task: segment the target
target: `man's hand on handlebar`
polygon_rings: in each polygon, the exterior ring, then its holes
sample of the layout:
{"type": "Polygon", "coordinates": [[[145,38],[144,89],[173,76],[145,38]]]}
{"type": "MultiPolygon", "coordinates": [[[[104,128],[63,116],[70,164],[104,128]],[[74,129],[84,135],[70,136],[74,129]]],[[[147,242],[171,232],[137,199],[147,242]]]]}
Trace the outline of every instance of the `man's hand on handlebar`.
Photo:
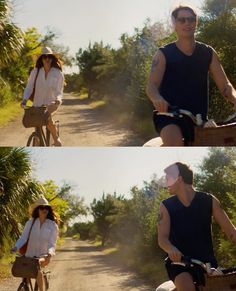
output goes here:
{"type": "Polygon", "coordinates": [[[167,101],[161,96],[152,101],[154,106],[157,111],[162,112],[168,112],[168,109],[169,105],[167,101]]]}
{"type": "Polygon", "coordinates": [[[168,256],[172,262],[181,262],[181,258],[182,260],[183,255],[177,248],[173,246],[168,252],[168,256]]]}

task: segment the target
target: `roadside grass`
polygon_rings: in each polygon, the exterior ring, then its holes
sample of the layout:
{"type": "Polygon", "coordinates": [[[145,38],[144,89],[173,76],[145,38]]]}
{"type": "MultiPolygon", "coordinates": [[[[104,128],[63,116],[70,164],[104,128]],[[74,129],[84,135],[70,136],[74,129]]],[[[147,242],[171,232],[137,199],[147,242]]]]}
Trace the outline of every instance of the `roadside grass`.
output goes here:
{"type": "Polygon", "coordinates": [[[79,233],[74,235],[73,234],[73,238],[72,236],[73,240],[80,240],[80,234],[79,233]]]}
{"type": "Polygon", "coordinates": [[[15,255],[9,255],[11,254],[3,256],[0,260],[0,280],[6,278],[7,278],[11,276],[11,266],[12,266],[11,264],[14,260],[15,255]]]}
{"type": "Polygon", "coordinates": [[[80,100],[88,99],[88,97],[86,93],[82,94],[78,94],[77,96],[78,96],[80,100]]]}
{"type": "Polygon", "coordinates": [[[57,246],[62,246],[65,240],[65,238],[63,237],[59,237],[57,241],[57,246]]]}
{"type": "Polygon", "coordinates": [[[99,109],[97,108],[101,109],[103,106],[103,109],[105,105],[106,107],[106,101],[102,100],[98,100],[100,101],[92,101],[90,104],[90,106],[94,109],[99,109]]]}
{"type": "Polygon", "coordinates": [[[22,112],[22,108],[20,107],[19,102],[13,102],[9,103],[5,106],[4,107],[0,107],[0,127],[3,126],[16,117],[22,112]]]}
{"type": "Polygon", "coordinates": [[[140,136],[146,140],[146,141],[153,138],[157,136],[157,134],[152,123],[152,120],[148,118],[147,119],[143,119],[136,122],[135,121],[132,127],[133,131],[137,132],[140,136]]]}

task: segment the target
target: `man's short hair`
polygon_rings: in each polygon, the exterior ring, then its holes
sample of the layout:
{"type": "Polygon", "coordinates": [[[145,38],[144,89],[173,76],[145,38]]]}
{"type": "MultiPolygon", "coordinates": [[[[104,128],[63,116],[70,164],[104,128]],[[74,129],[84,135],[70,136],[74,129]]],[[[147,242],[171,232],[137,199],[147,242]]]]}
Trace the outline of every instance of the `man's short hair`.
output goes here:
{"type": "Polygon", "coordinates": [[[185,5],[180,5],[176,7],[175,8],[172,12],[171,14],[172,18],[176,19],[178,16],[179,11],[183,10],[187,10],[188,11],[194,16],[197,18],[197,14],[195,10],[191,6],[185,5]]]}
{"type": "Polygon", "coordinates": [[[177,162],[176,164],[179,170],[179,174],[182,178],[185,183],[188,184],[192,185],[193,183],[193,172],[188,165],[184,164],[180,162],[177,162]]]}

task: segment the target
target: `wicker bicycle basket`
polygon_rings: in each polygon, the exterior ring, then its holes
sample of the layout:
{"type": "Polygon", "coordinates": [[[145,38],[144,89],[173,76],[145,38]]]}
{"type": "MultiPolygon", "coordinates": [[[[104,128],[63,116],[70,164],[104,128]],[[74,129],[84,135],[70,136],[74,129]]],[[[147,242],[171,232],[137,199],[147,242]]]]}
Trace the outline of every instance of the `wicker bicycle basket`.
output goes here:
{"type": "Polygon", "coordinates": [[[203,286],[203,291],[229,291],[236,290],[236,272],[233,272],[231,273],[219,276],[206,276],[206,284],[204,288],[203,286]]]}
{"type": "Polygon", "coordinates": [[[193,145],[196,146],[235,146],[236,144],[236,123],[232,123],[228,125],[219,126],[215,128],[207,128],[195,127],[195,139],[193,145]]]}

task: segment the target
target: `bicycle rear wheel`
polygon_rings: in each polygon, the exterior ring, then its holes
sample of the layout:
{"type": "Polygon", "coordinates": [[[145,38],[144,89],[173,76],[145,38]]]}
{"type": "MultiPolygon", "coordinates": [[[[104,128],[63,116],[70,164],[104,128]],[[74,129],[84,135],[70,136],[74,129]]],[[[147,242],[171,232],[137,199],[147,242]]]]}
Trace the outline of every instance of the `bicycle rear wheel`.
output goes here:
{"type": "Polygon", "coordinates": [[[27,142],[27,146],[30,147],[35,147],[40,145],[40,138],[36,132],[33,132],[30,136],[27,142]]]}

